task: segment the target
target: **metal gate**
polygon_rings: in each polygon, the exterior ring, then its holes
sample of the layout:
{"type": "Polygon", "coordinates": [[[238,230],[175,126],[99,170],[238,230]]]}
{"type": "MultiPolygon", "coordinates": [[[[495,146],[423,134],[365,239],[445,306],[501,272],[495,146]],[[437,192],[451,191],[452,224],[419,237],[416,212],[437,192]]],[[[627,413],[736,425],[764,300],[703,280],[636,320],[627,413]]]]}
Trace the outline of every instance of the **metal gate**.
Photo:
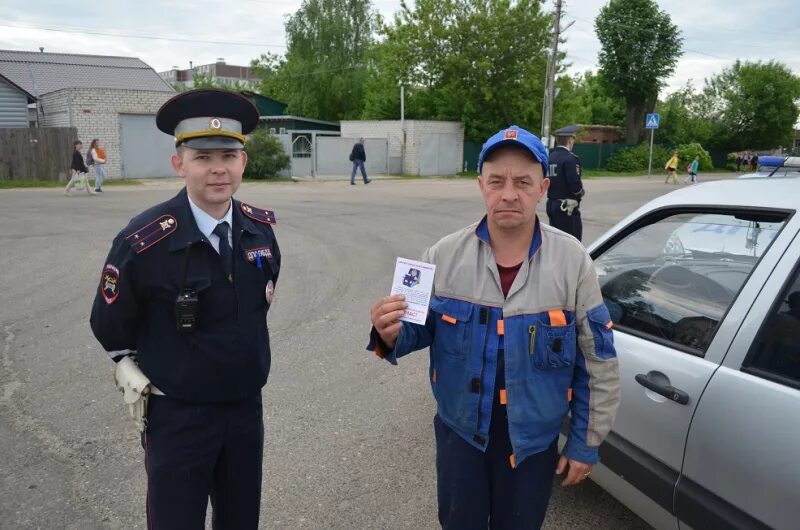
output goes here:
{"type": "Polygon", "coordinates": [[[420,143],[419,156],[419,175],[424,176],[448,176],[457,174],[461,169],[461,162],[457,136],[453,134],[446,134],[433,134],[423,135],[420,143]]]}
{"type": "Polygon", "coordinates": [[[175,152],[174,139],[158,130],[155,123],[155,115],[119,114],[120,132],[121,172],[123,178],[154,178],[174,176],[174,172],[170,163],[170,158],[175,152]]]}

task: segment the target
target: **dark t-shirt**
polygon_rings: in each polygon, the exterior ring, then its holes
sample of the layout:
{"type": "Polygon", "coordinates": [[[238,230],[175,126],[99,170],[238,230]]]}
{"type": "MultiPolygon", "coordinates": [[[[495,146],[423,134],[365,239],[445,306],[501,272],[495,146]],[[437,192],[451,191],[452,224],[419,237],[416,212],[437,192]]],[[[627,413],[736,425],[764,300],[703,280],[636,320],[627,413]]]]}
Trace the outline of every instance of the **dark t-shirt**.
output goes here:
{"type": "Polygon", "coordinates": [[[82,154],[79,151],[75,150],[73,152],[73,156],[71,165],[71,169],[75,170],[75,171],[83,173],[89,172],[85,165],[82,154]]]}
{"type": "Polygon", "coordinates": [[[507,297],[508,293],[513,282],[520,268],[522,263],[516,265],[511,267],[503,267],[498,264],[497,266],[501,282],[501,286],[504,296],[507,297]]]}

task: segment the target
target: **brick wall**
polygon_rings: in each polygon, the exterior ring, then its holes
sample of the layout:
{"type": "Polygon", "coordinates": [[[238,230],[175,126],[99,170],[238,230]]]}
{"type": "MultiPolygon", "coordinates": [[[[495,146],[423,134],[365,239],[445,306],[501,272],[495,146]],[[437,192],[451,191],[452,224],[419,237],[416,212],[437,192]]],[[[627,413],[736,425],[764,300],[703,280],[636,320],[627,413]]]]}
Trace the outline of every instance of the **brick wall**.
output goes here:
{"type": "Polygon", "coordinates": [[[43,95],[41,99],[44,112],[42,123],[43,127],[62,126],[72,126],[78,129],[78,138],[83,142],[85,151],[93,138],[98,138],[101,146],[106,152],[107,159],[106,170],[108,177],[117,179],[121,176],[120,114],[146,114],[155,115],[158,110],[174,93],[166,92],[108,89],[81,89],[69,88],[43,95]]]}
{"type": "MultiPolygon", "coordinates": [[[[406,136],[406,147],[402,167],[402,173],[416,175],[420,174],[419,153],[420,144],[425,135],[432,134],[446,134],[455,136],[458,149],[458,159],[463,160],[464,127],[460,122],[454,122],[423,120],[405,120],[406,136]]],[[[397,160],[399,166],[399,160],[402,155],[402,129],[400,120],[365,120],[363,121],[341,121],[341,136],[347,138],[388,138],[389,147],[390,167],[394,166],[393,161],[397,160]]]]}

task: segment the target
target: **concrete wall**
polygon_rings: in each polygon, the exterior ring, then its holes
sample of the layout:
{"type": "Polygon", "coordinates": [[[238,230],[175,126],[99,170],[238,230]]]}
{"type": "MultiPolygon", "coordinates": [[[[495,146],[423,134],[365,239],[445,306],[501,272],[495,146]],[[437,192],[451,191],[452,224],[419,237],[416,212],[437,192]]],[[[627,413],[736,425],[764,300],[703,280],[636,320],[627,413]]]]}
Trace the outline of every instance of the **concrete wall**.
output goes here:
{"type": "Polygon", "coordinates": [[[388,138],[390,173],[396,173],[401,172],[405,174],[420,175],[420,148],[424,137],[434,134],[445,134],[454,136],[458,151],[455,155],[460,161],[463,157],[463,149],[464,131],[463,124],[456,122],[421,120],[405,120],[406,141],[405,146],[405,153],[403,157],[403,134],[400,120],[372,120],[350,121],[340,121],[341,127],[341,137],[355,140],[361,136],[368,138],[388,138]],[[400,164],[401,157],[403,162],[400,164]]]}
{"type": "MultiPolygon", "coordinates": [[[[57,91],[43,95],[40,99],[43,113],[40,126],[45,127],[77,127],[78,137],[86,149],[93,138],[99,138],[101,147],[106,150],[107,160],[106,170],[109,177],[118,179],[121,175],[120,114],[148,114],[155,115],[158,110],[174,93],[166,92],[108,89],[78,89],[72,88],[57,91]]],[[[147,152],[140,155],[147,156],[147,152]]]]}

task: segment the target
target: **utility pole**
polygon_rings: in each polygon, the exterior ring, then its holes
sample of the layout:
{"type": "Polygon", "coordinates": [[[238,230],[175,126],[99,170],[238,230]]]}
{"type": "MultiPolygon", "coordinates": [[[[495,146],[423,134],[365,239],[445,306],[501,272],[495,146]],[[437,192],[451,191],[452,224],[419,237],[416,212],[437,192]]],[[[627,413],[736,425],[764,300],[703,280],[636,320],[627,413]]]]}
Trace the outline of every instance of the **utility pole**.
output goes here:
{"type": "Polygon", "coordinates": [[[560,20],[561,22],[562,0],[555,0],[555,5],[556,9],[553,24],[553,42],[551,48],[551,53],[548,59],[547,72],[547,77],[545,89],[545,106],[543,118],[542,139],[549,149],[549,140],[553,111],[553,107],[555,96],[555,78],[557,67],[557,63],[558,45],[561,31],[560,20]]]}

